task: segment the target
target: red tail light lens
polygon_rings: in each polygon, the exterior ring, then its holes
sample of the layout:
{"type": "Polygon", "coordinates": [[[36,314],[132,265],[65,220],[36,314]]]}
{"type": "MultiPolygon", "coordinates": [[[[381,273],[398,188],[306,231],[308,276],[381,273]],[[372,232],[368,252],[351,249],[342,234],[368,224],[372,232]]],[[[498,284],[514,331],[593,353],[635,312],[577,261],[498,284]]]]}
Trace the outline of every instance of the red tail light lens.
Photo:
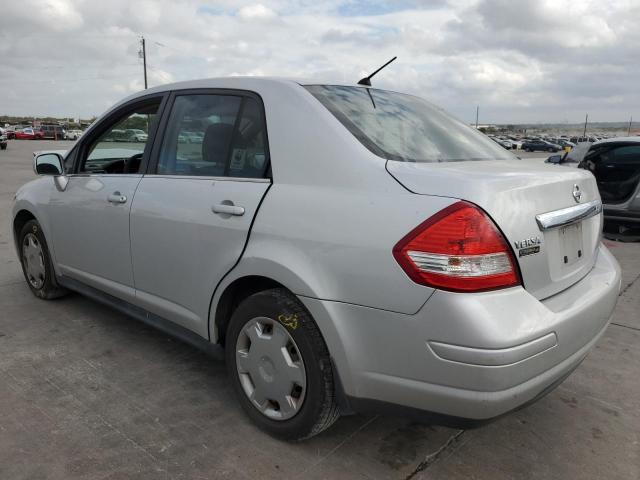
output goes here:
{"type": "Polygon", "coordinates": [[[510,287],[520,284],[519,276],[513,255],[503,236],[492,221],[479,207],[467,202],[460,201],[442,210],[424,222],[399,241],[393,249],[393,254],[396,260],[411,279],[420,284],[441,289],[459,292],[475,292],[510,287]]]}

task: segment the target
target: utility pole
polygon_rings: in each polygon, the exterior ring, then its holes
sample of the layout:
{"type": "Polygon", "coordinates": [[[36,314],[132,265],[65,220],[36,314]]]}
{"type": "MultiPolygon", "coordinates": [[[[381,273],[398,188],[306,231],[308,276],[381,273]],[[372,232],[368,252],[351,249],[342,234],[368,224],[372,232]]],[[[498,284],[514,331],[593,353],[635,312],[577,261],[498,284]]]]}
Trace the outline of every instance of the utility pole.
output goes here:
{"type": "Polygon", "coordinates": [[[587,126],[588,118],[588,114],[586,114],[584,128],[583,137],[586,137],[587,126]]]}
{"type": "Polygon", "coordinates": [[[478,125],[479,111],[479,104],[476,109],[476,115],[475,128],[478,129],[478,125]]]}
{"type": "Polygon", "coordinates": [[[147,76],[146,55],[146,49],[145,40],[144,36],[141,36],[141,49],[139,53],[143,60],[144,80],[144,88],[146,89],[148,88],[147,81],[147,76]]]}
{"type": "Polygon", "coordinates": [[[630,136],[630,134],[632,123],[632,115],[630,118],[628,129],[628,136],[630,136]]]}

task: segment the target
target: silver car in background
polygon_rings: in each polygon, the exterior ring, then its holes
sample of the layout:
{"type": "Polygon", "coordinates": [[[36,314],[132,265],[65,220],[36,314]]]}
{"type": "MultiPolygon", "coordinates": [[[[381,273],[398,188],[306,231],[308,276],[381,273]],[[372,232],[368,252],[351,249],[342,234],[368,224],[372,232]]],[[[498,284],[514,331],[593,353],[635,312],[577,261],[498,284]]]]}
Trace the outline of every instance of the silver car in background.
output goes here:
{"type": "Polygon", "coordinates": [[[479,424],[541,397],[577,367],[606,329],[620,289],[620,267],[601,242],[602,207],[595,180],[588,172],[519,160],[499,145],[418,97],[361,86],[328,85],[269,78],[229,78],[185,82],[146,90],[117,104],[90,127],[66,156],[43,152],[34,158],[35,171],[42,176],[17,191],[12,217],[16,246],[28,285],[37,297],[50,300],[73,289],[209,350],[224,351],[230,378],[243,408],[257,425],[282,439],[300,439],[319,433],[344,413],[392,411],[447,425],[479,424]],[[124,144],[109,141],[114,131],[141,129],[149,136],[144,142],[124,144]],[[178,140],[196,134],[202,142],[178,140]]]}

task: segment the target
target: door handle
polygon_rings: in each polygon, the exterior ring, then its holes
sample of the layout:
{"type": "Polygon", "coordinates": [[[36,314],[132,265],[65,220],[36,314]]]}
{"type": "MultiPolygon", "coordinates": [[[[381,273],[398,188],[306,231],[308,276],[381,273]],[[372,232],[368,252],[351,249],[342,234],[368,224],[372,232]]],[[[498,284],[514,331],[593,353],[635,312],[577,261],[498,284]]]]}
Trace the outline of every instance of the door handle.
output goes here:
{"type": "Polygon", "coordinates": [[[245,211],[244,207],[238,206],[231,204],[221,203],[223,204],[217,204],[212,206],[212,212],[219,214],[225,214],[229,215],[240,216],[244,215],[245,211]]]}
{"type": "Polygon", "coordinates": [[[108,202],[116,204],[122,204],[126,203],[127,199],[128,198],[124,195],[123,195],[118,191],[117,191],[107,197],[108,202]]]}

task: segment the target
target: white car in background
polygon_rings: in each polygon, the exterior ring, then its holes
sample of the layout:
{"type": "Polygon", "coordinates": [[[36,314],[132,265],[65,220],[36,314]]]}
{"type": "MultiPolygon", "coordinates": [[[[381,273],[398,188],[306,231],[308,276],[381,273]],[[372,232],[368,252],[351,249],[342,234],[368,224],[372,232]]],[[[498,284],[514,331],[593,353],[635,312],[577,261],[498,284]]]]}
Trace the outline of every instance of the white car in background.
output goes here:
{"type": "Polygon", "coordinates": [[[126,141],[139,142],[146,142],[148,138],[148,134],[140,129],[126,129],[124,136],[126,139],[126,141]]]}
{"type": "Polygon", "coordinates": [[[77,140],[82,135],[83,131],[81,130],[67,130],[64,135],[64,139],[67,140],[77,140]]]}
{"type": "Polygon", "coordinates": [[[520,150],[522,147],[523,141],[520,139],[513,137],[508,137],[511,142],[512,146],[512,149],[516,149],[520,150]]]}

